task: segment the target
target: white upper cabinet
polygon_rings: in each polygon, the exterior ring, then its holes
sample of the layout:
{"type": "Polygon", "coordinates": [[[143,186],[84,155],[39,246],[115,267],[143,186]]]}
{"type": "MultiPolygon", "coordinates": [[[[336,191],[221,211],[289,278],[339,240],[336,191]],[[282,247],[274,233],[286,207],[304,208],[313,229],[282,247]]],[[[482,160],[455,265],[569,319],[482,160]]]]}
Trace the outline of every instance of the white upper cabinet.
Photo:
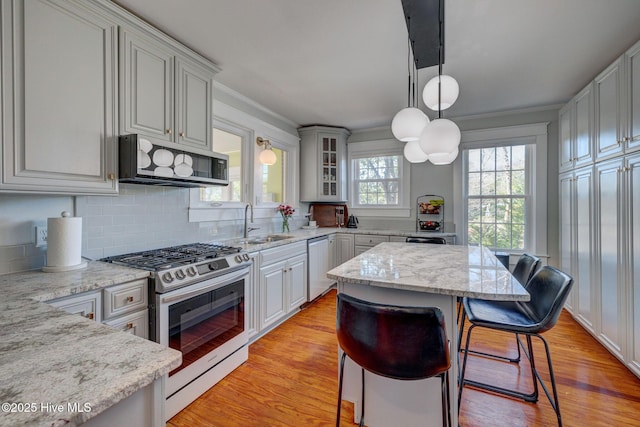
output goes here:
{"type": "Polygon", "coordinates": [[[117,24],[93,11],[89,3],[57,0],[32,0],[28,1],[2,1],[2,60],[1,64],[2,86],[2,151],[0,191],[69,194],[112,194],[117,192],[116,168],[117,106],[117,24]]]}
{"type": "Polygon", "coordinates": [[[596,130],[595,134],[596,144],[596,159],[599,160],[611,157],[622,153],[623,149],[623,145],[621,123],[621,94],[623,90],[621,87],[623,67],[623,58],[619,58],[599,75],[596,78],[594,82],[595,100],[595,120],[596,130]]]}
{"type": "Polygon", "coordinates": [[[300,147],[300,200],[309,202],[318,201],[347,201],[347,174],[346,141],[350,133],[348,129],[322,126],[311,126],[297,129],[301,138],[300,147]]]}
{"type": "Polygon", "coordinates": [[[632,151],[640,149],[640,41],[625,53],[625,80],[626,87],[625,118],[625,133],[623,137],[625,144],[626,151],[632,151]]]}
{"type": "Polygon", "coordinates": [[[564,171],[589,164],[593,162],[593,148],[594,144],[593,131],[593,84],[590,84],[580,92],[564,107],[560,110],[559,117],[559,129],[560,161],[559,167],[560,171],[564,171]]]}
{"type": "Polygon", "coordinates": [[[203,64],[192,55],[180,52],[175,46],[137,30],[127,28],[120,31],[120,43],[122,87],[121,102],[121,125],[122,133],[136,133],[168,142],[183,144],[203,149],[211,149],[212,127],[212,96],[213,78],[218,70],[211,64],[203,64]]]}
{"type": "Polygon", "coordinates": [[[173,55],[151,41],[144,40],[141,36],[134,36],[129,32],[121,30],[120,38],[121,48],[122,85],[123,91],[121,102],[121,126],[124,133],[139,133],[166,141],[173,141],[173,112],[174,98],[173,55]]]}

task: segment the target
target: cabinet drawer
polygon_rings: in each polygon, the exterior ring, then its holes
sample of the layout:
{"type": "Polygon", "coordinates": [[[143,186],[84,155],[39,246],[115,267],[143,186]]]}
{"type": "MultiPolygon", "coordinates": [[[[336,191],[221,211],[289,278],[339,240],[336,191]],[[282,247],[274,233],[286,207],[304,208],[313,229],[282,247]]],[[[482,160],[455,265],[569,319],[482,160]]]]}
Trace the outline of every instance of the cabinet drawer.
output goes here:
{"type": "Polygon", "coordinates": [[[260,257],[261,267],[278,261],[285,260],[297,255],[306,254],[307,250],[307,241],[301,241],[294,243],[288,244],[269,249],[264,250],[260,252],[260,257]]]}
{"type": "Polygon", "coordinates": [[[142,279],[110,287],[104,289],[104,320],[133,311],[147,308],[147,279],[142,279]]]}
{"type": "Polygon", "coordinates": [[[47,304],[64,310],[72,314],[77,314],[92,320],[100,322],[101,320],[100,310],[101,304],[101,292],[93,292],[70,297],[68,297],[57,300],[48,301],[47,304]]]}
{"type": "Polygon", "coordinates": [[[130,314],[103,322],[104,324],[127,333],[135,335],[142,338],[148,339],[148,332],[149,328],[148,319],[148,310],[144,309],[130,314]]]}
{"type": "Polygon", "coordinates": [[[390,236],[389,241],[392,242],[406,242],[407,237],[403,236],[390,236]]]}
{"type": "Polygon", "coordinates": [[[371,247],[384,242],[389,242],[389,236],[373,235],[367,235],[355,234],[355,246],[369,246],[371,247]]]}

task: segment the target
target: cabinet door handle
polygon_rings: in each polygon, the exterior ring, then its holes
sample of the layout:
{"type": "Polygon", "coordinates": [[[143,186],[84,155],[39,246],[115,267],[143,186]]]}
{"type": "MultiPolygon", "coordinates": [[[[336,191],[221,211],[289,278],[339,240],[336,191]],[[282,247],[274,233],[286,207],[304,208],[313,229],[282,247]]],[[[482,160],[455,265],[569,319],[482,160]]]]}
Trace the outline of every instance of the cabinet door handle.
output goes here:
{"type": "Polygon", "coordinates": [[[181,131],[179,134],[180,137],[184,138],[185,134],[184,131],[181,131]]]}
{"type": "Polygon", "coordinates": [[[128,296],[126,300],[126,302],[132,302],[134,301],[134,297],[132,296],[128,296]]]}
{"type": "Polygon", "coordinates": [[[169,127],[166,131],[167,134],[171,135],[172,133],[172,129],[170,128],[169,127]]]}
{"type": "Polygon", "coordinates": [[[108,177],[109,180],[115,180],[115,173],[108,173],[107,177],[108,177]]]}
{"type": "Polygon", "coordinates": [[[132,322],[129,322],[128,324],[127,322],[126,329],[129,330],[134,328],[134,324],[132,322]]]}
{"type": "Polygon", "coordinates": [[[94,313],[92,312],[88,313],[87,313],[85,317],[91,320],[95,319],[94,318],[94,313]]]}

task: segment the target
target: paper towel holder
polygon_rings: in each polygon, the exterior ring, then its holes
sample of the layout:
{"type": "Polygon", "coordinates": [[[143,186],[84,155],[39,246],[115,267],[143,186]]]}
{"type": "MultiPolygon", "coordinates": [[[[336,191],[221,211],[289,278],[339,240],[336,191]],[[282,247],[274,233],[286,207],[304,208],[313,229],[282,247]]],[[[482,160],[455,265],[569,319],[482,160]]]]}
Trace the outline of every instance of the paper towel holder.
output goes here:
{"type": "MultiPolygon", "coordinates": [[[[68,264],[58,265],[47,265],[42,267],[42,272],[62,272],[82,269],[87,267],[87,262],[82,260],[81,253],[80,254],[81,240],[82,218],[72,218],[70,213],[66,211],[63,211],[60,217],[48,219],[49,239],[47,246],[47,255],[49,255],[49,251],[52,243],[56,250],[60,250],[60,243],[64,244],[69,242],[57,242],[54,237],[58,237],[57,233],[53,233],[54,221],[57,225],[59,220],[76,220],[76,227],[80,227],[76,231],[80,233],[78,236],[79,241],[75,242],[77,246],[77,254],[73,257],[77,259],[77,263],[69,265],[68,264]]],[[[47,262],[50,262],[49,256],[47,256],[47,262]]]]}

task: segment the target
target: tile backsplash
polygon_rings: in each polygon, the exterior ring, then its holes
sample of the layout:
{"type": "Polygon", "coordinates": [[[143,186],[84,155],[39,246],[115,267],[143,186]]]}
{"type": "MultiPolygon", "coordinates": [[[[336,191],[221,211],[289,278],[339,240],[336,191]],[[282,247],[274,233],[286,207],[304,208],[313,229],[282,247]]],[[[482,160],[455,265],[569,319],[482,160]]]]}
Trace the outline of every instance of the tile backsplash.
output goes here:
{"type": "MultiPolygon", "coordinates": [[[[189,211],[190,189],[126,184],[121,184],[119,195],[114,197],[96,196],[88,196],[76,197],[76,216],[83,216],[83,233],[82,252],[83,256],[93,259],[119,254],[194,242],[218,241],[242,236],[244,210],[240,208],[229,208],[232,214],[223,216],[234,219],[203,222],[189,222],[189,211]]],[[[252,226],[261,228],[255,234],[275,232],[279,223],[275,217],[257,220],[252,226]]],[[[292,229],[297,228],[294,221],[292,229]]]]}

